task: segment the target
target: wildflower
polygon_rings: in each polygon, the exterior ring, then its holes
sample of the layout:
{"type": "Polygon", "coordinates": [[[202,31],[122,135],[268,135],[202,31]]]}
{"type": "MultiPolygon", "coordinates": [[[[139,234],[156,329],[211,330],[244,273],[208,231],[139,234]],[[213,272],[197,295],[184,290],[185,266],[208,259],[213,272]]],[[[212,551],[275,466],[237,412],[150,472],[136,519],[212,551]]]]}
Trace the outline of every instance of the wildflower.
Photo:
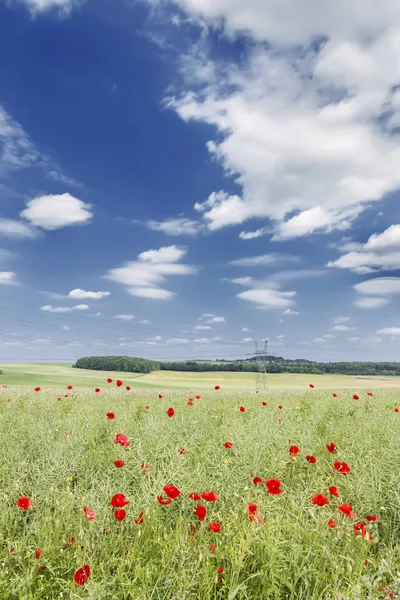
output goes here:
{"type": "Polygon", "coordinates": [[[72,385],[68,385],[67,388],[69,390],[73,389],[73,386],[72,385]]]}
{"type": "Polygon", "coordinates": [[[210,544],[209,549],[210,551],[214,551],[216,547],[215,544],[210,544]]]}
{"type": "Polygon", "coordinates": [[[38,559],[39,559],[41,555],[41,551],[40,549],[36,549],[35,552],[35,558],[38,559]]]}
{"type": "Polygon", "coordinates": [[[113,382],[112,378],[108,378],[107,381],[108,383],[112,383],[113,382]]]}
{"type": "Polygon", "coordinates": [[[90,576],[91,571],[89,565],[84,565],[84,566],[77,570],[74,575],[74,580],[77,585],[83,586],[86,582],[90,576]]]}
{"type": "Polygon", "coordinates": [[[163,397],[160,393],[158,396],[159,399],[162,399],[163,397]]]}
{"type": "Polygon", "coordinates": [[[97,393],[99,393],[101,391],[100,388],[95,388],[94,392],[95,391],[97,393]]]}
{"type": "Polygon", "coordinates": [[[112,420],[115,419],[115,414],[112,412],[108,412],[106,415],[106,416],[108,420],[112,420]]]}
{"type": "Polygon", "coordinates": [[[239,410],[241,411],[239,412],[245,412],[245,408],[246,407],[240,406],[239,410]]]}
{"type": "Polygon", "coordinates": [[[373,393],[371,392],[367,392],[367,395],[371,397],[373,396],[373,393]]]}
{"type": "Polygon", "coordinates": [[[394,410],[395,413],[399,413],[399,409],[397,406],[394,410]]]}
{"type": "Polygon", "coordinates": [[[89,520],[94,520],[96,516],[95,513],[95,511],[88,508],[89,507],[84,506],[83,510],[84,512],[84,516],[89,520]]]}
{"type": "Polygon", "coordinates": [[[134,521],[136,525],[139,525],[143,523],[144,518],[144,514],[142,511],[139,515],[138,519],[135,519],[134,521]]]}
{"type": "Polygon", "coordinates": [[[128,441],[128,437],[125,435],[120,433],[118,434],[117,434],[114,440],[114,444],[118,444],[124,447],[128,447],[130,446],[130,442],[128,441]]]}
{"type": "Polygon", "coordinates": [[[164,500],[162,496],[162,495],[158,495],[160,496],[157,496],[157,501],[162,505],[168,505],[172,503],[172,499],[168,498],[170,499],[164,500]]]}
{"type": "Polygon", "coordinates": [[[354,518],[357,516],[353,513],[352,509],[352,505],[351,505],[347,503],[344,503],[337,506],[340,512],[349,518],[354,518]]]}
{"type": "Polygon", "coordinates": [[[126,511],[123,509],[117,509],[119,510],[115,510],[114,513],[115,518],[119,521],[123,521],[125,519],[126,515],[126,511]]]}
{"type": "Polygon", "coordinates": [[[306,455],[306,460],[311,464],[316,464],[317,460],[316,457],[315,457],[311,455],[306,455]]]}
{"type": "Polygon", "coordinates": [[[337,499],[339,496],[339,492],[337,487],[336,486],[333,486],[329,487],[328,491],[331,496],[335,496],[337,499]]]}
{"type": "Polygon", "coordinates": [[[355,394],[352,396],[354,400],[359,400],[359,396],[355,394]]]}
{"type": "Polygon", "coordinates": [[[327,451],[333,454],[337,453],[336,452],[336,444],[333,442],[328,443],[330,444],[326,444],[327,451]]]}
{"type": "Polygon", "coordinates": [[[218,566],[217,573],[219,573],[219,574],[224,572],[224,569],[221,565],[219,568],[218,566]]]}
{"type": "Polygon", "coordinates": [[[297,456],[299,454],[300,450],[298,446],[294,445],[293,445],[289,448],[289,452],[290,456],[297,456]]]}
{"type": "Polygon", "coordinates": [[[348,464],[343,462],[337,461],[336,460],[333,466],[334,470],[334,471],[338,472],[346,476],[346,475],[350,473],[350,468],[348,464]]]}
{"type": "Polygon", "coordinates": [[[218,386],[217,384],[214,389],[217,390],[221,389],[220,388],[219,384],[218,386]]]}
{"type": "Polygon", "coordinates": [[[167,415],[170,417],[173,417],[175,413],[174,409],[173,408],[169,408],[167,411],[167,415]]]}
{"type": "Polygon", "coordinates": [[[163,488],[164,491],[168,498],[172,499],[176,499],[181,493],[181,491],[177,488],[174,486],[170,484],[166,484],[163,488]]]}
{"type": "Polygon", "coordinates": [[[262,483],[262,479],[261,478],[256,476],[256,477],[253,478],[253,483],[254,485],[258,485],[262,483]]]}
{"type": "Polygon", "coordinates": [[[202,523],[205,519],[207,510],[206,507],[202,506],[203,505],[198,505],[195,510],[195,514],[202,523]]]}
{"type": "Polygon", "coordinates": [[[210,502],[214,502],[218,500],[218,495],[213,491],[204,491],[201,495],[201,497],[202,499],[210,502]]]}
{"type": "Polygon", "coordinates": [[[225,441],[224,446],[227,449],[231,449],[234,445],[234,444],[230,442],[226,442],[225,441]]]}
{"type": "Polygon", "coordinates": [[[141,469],[142,471],[146,471],[150,469],[151,464],[147,462],[143,462],[141,465],[141,469]]]}
{"type": "Polygon", "coordinates": [[[124,494],[116,494],[112,497],[110,505],[114,508],[121,508],[129,504],[130,502],[131,501],[127,500],[124,494]]]}
{"type": "Polygon", "coordinates": [[[124,465],[125,464],[123,460],[116,460],[115,462],[114,460],[114,465],[118,468],[122,468],[124,465]]]}
{"type": "Polygon", "coordinates": [[[181,455],[184,455],[185,454],[185,450],[186,449],[182,448],[177,452],[181,455]]]}
{"type": "Polygon", "coordinates": [[[37,387],[35,388],[34,389],[35,392],[40,392],[41,390],[41,388],[39,387],[37,387]]]}
{"type": "Polygon", "coordinates": [[[203,498],[197,493],[198,492],[189,494],[189,498],[195,501],[199,501],[203,498]]]}
{"type": "Polygon", "coordinates": [[[196,399],[200,399],[202,397],[200,395],[196,395],[196,399]]]}
{"type": "Polygon", "coordinates": [[[126,386],[126,390],[129,391],[131,390],[131,387],[130,386],[126,386]]]}
{"type": "Polygon", "coordinates": [[[337,528],[338,523],[331,518],[331,519],[328,520],[327,523],[328,528],[335,529],[337,528]]]}
{"type": "Polygon", "coordinates": [[[210,531],[215,533],[219,533],[221,529],[220,523],[214,522],[213,521],[209,523],[209,529],[210,531]]]}
{"type": "Polygon", "coordinates": [[[331,395],[335,398],[338,396],[336,395],[338,394],[334,393],[331,395]]]}
{"type": "Polygon", "coordinates": [[[266,485],[268,493],[273,495],[277,495],[281,493],[281,484],[280,480],[276,479],[270,479],[266,480],[266,485]]]}
{"type": "Polygon", "coordinates": [[[30,508],[32,505],[32,501],[27,497],[20,497],[15,503],[15,507],[16,506],[22,510],[26,510],[30,508]]]}
{"type": "Polygon", "coordinates": [[[379,516],[377,515],[369,515],[371,516],[366,516],[366,520],[370,522],[374,522],[378,520],[379,516]]]}
{"type": "Polygon", "coordinates": [[[117,386],[120,387],[124,384],[123,383],[121,380],[117,380],[116,383],[117,386]]]}
{"type": "Polygon", "coordinates": [[[261,402],[262,406],[267,406],[267,402],[263,401],[261,402]]]}
{"type": "Polygon", "coordinates": [[[314,389],[315,386],[313,384],[309,384],[309,387],[313,389],[314,389]]]}
{"type": "Polygon", "coordinates": [[[327,505],[331,504],[330,503],[327,497],[323,494],[316,494],[312,496],[312,503],[316,505],[321,507],[327,505]]]}

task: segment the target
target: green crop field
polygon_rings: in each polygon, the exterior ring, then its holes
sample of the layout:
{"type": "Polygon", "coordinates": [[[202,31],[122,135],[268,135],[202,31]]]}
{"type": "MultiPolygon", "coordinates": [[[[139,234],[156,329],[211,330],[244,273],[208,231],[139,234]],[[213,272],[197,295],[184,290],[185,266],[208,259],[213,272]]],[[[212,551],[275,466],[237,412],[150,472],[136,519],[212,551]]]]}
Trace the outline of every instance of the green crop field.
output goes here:
{"type": "Polygon", "coordinates": [[[179,374],[162,372],[139,378],[119,373],[124,385],[115,386],[115,374],[75,371],[66,365],[5,365],[0,388],[0,516],[0,600],[87,600],[372,600],[397,596],[400,583],[400,412],[400,391],[381,380],[368,380],[373,396],[367,394],[365,379],[312,377],[314,389],[309,388],[310,376],[277,376],[268,392],[255,394],[253,374],[179,374]]]}
{"type": "MultiPolygon", "coordinates": [[[[93,388],[105,381],[108,376],[115,379],[123,375],[124,381],[134,389],[182,389],[187,390],[208,389],[216,383],[223,383],[225,388],[249,390],[255,390],[256,373],[206,372],[202,373],[159,371],[144,375],[131,373],[103,372],[80,369],[76,369],[68,364],[28,363],[11,363],[0,365],[3,373],[0,377],[0,381],[10,386],[29,387],[43,386],[56,388],[65,386],[66,382],[79,388],[93,388]]],[[[268,386],[272,388],[284,388],[303,389],[312,380],[319,389],[364,388],[372,389],[400,387],[400,377],[372,377],[337,375],[284,374],[267,374],[268,386]]]]}

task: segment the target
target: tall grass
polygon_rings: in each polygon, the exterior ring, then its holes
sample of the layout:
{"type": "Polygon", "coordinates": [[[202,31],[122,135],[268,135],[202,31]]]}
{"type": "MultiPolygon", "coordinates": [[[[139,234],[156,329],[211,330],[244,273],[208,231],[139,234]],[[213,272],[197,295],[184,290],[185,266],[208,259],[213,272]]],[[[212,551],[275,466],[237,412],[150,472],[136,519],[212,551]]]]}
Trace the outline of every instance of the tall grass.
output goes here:
{"type": "Polygon", "coordinates": [[[400,414],[393,412],[400,403],[398,392],[376,391],[371,399],[362,391],[358,402],[352,399],[353,391],[342,390],[335,400],[330,392],[314,390],[269,393],[261,397],[250,392],[203,391],[192,407],[186,403],[197,391],[167,391],[161,400],[154,391],[128,392],[100,385],[102,393],[73,390],[69,397],[52,388],[38,393],[6,389],[0,394],[0,598],[6,600],[90,599],[143,600],[256,600],[358,600],[383,598],[389,587],[396,592],[400,582],[400,414]],[[217,502],[202,502],[208,512],[203,524],[192,514],[197,504],[187,494],[212,489],[220,495],[217,502]],[[110,502],[115,493],[122,493],[130,500],[125,521],[116,522],[110,502]],[[167,507],[159,504],[156,498],[168,482],[178,487],[183,493],[167,507]],[[310,501],[314,493],[326,493],[330,485],[339,487],[340,499],[330,498],[330,506],[318,507],[310,501]],[[353,523],[378,513],[378,522],[366,524],[373,543],[354,534],[353,523]],[[74,572],[87,563],[92,573],[83,588],[73,583],[74,572]],[[264,485],[267,478],[279,478],[282,483],[282,494],[271,496],[264,485]],[[245,506],[254,501],[264,522],[261,526],[249,519],[245,506]],[[332,471],[333,460],[347,461],[352,471],[347,477],[332,471]],[[341,502],[351,503],[358,519],[347,519],[336,507],[341,502]],[[126,433],[131,443],[128,449],[112,444],[116,433],[126,433]],[[13,504],[21,495],[32,499],[32,507],[24,512],[13,504]],[[289,459],[289,445],[297,444],[301,451],[296,460],[289,459]],[[93,522],[84,518],[84,505],[97,512],[93,522]],[[337,455],[328,454],[325,445],[333,440],[337,445],[337,455]],[[221,533],[210,533],[209,521],[221,523],[221,533]],[[330,517],[339,523],[336,530],[326,527],[330,517]],[[316,465],[306,462],[307,453],[317,457],[316,465]],[[125,467],[117,469],[112,462],[123,458],[125,467]],[[264,483],[256,487],[251,481],[258,475],[264,483]],[[145,519],[139,526],[134,522],[142,511],[145,519]],[[169,418],[166,412],[169,407],[175,408],[175,417],[169,418]],[[106,420],[107,411],[114,411],[116,420],[106,420]],[[140,469],[143,461],[151,463],[148,471],[140,469]],[[235,445],[228,451],[223,445],[227,440],[235,445]],[[40,560],[34,557],[40,547],[40,560]]]}

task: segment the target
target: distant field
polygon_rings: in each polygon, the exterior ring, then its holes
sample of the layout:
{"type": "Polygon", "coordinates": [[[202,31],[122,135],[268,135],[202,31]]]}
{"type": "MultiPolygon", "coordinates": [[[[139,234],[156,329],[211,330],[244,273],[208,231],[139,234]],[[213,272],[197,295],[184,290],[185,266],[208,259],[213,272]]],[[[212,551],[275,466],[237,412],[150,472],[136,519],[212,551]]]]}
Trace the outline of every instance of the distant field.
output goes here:
{"type": "MultiPolygon", "coordinates": [[[[12,363],[0,365],[3,373],[0,377],[0,382],[10,386],[37,387],[63,387],[70,384],[78,388],[89,388],[100,386],[108,377],[121,379],[133,389],[185,389],[189,390],[208,389],[216,384],[223,385],[225,389],[255,389],[256,373],[238,373],[216,372],[195,373],[166,371],[160,371],[145,375],[116,372],[93,371],[73,368],[68,364],[28,363],[12,363]]],[[[320,389],[367,388],[375,389],[382,388],[400,388],[400,377],[373,377],[334,375],[282,374],[271,374],[267,376],[268,386],[275,389],[304,389],[311,382],[320,389]]]]}

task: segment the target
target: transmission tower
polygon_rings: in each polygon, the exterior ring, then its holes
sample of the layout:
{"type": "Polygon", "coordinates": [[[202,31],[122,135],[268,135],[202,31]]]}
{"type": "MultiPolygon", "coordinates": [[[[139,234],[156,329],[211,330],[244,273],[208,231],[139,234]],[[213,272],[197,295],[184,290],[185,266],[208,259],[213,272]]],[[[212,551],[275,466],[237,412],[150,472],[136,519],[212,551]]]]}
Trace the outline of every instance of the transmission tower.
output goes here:
{"type": "Polygon", "coordinates": [[[265,340],[263,349],[260,348],[258,342],[255,342],[255,355],[257,366],[256,390],[265,390],[267,385],[267,364],[268,348],[268,344],[267,340],[265,340]]]}

